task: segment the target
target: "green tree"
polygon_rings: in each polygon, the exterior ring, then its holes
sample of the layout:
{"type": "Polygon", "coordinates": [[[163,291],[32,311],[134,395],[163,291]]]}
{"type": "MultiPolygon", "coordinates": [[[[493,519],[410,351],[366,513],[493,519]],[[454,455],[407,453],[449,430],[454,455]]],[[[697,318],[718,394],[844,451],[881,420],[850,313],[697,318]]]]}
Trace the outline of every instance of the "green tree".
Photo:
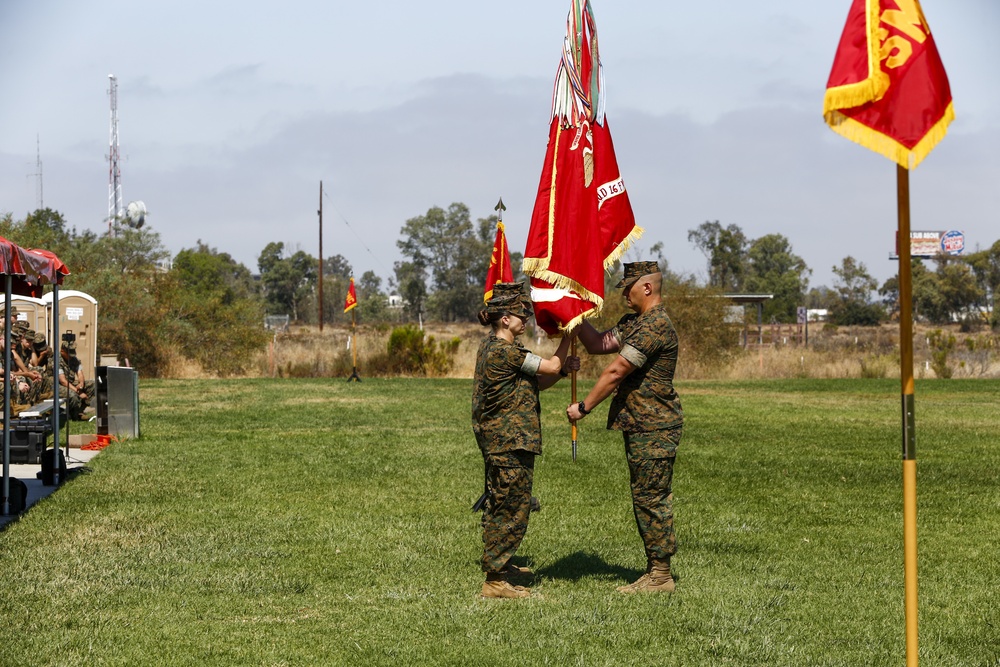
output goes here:
{"type": "Polygon", "coordinates": [[[404,317],[411,320],[423,318],[425,303],[428,293],[424,266],[416,262],[404,262],[394,263],[395,278],[390,284],[402,299],[404,317]]]}
{"type": "Polygon", "coordinates": [[[745,290],[754,293],[771,293],[775,297],[763,305],[763,316],[767,321],[796,322],[797,307],[804,304],[808,278],[811,273],[804,260],[793,253],[791,244],[787,238],[780,234],[769,234],[754,240],[749,246],[745,290]]]}
{"type": "Polygon", "coordinates": [[[978,320],[977,304],[982,302],[985,295],[979,288],[973,269],[962,257],[942,254],[936,258],[940,307],[939,318],[935,321],[943,323],[957,319],[964,322],[971,319],[978,320]]]}
{"type": "Polygon", "coordinates": [[[317,260],[301,250],[287,256],[282,242],[272,242],[266,245],[258,259],[258,263],[268,314],[289,314],[293,320],[298,321],[309,312],[309,304],[313,302],[318,273],[317,260]]]}
{"type": "Polygon", "coordinates": [[[740,227],[734,224],[723,227],[717,220],[703,222],[699,227],[688,231],[688,240],[696,246],[706,257],[708,261],[709,285],[725,291],[741,291],[744,287],[747,265],[747,252],[748,240],[740,227]]]}
{"type": "Polygon", "coordinates": [[[224,376],[242,373],[251,365],[255,352],[263,347],[268,335],[262,328],[264,308],[249,270],[226,253],[220,253],[199,241],[197,248],[181,250],[175,258],[170,274],[172,281],[161,290],[174,325],[175,347],[185,356],[198,362],[206,371],[224,376]]]}
{"type": "MultiPolygon", "coordinates": [[[[914,319],[921,319],[921,299],[917,296],[937,291],[936,277],[928,269],[921,259],[917,258],[912,260],[911,269],[911,309],[914,319]]],[[[898,273],[885,281],[878,291],[883,307],[890,316],[897,314],[899,310],[899,282],[898,273]]]]}
{"type": "Polygon", "coordinates": [[[358,299],[357,316],[360,321],[371,323],[387,322],[390,318],[387,298],[381,289],[382,279],[376,275],[373,271],[369,270],[364,273],[356,283],[356,288],[358,299]]]}
{"type": "Polygon", "coordinates": [[[983,298],[981,308],[984,316],[988,316],[991,326],[996,327],[1000,326],[1000,315],[997,311],[997,295],[1000,290],[1000,239],[987,250],[980,251],[967,256],[966,260],[974,273],[976,281],[983,298]]]}
{"type": "Polygon", "coordinates": [[[838,279],[834,285],[839,297],[831,312],[831,321],[839,325],[876,325],[884,318],[885,312],[880,305],[872,302],[872,294],[878,286],[877,282],[868,272],[864,264],[849,256],[843,259],[840,267],[834,266],[832,270],[838,279]]]}
{"type": "Polygon", "coordinates": [[[433,290],[425,302],[432,317],[445,321],[471,320],[479,309],[482,297],[482,283],[485,277],[493,240],[491,227],[495,229],[495,218],[480,220],[477,228],[472,225],[468,207],[460,203],[453,203],[446,211],[437,206],[429,209],[426,214],[407,220],[401,230],[401,239],[396,242],[403,255],[409,259],[409,271],[428,270],[433,290]]]}
{"type": "MultiPolygon", "coordinates": [[[[350,322],[352,315],[343,311],[350,279],[353,275],[353,267],[342,255],[338,254],[329,257],[323,261],[323,319],[325,323],[342,322],[350,322]]],[[[309,293],[302,307],[302,321],[313,323],[318,323],[318,309],[316,305],[318,294],[318,289],[309,293]]]]}

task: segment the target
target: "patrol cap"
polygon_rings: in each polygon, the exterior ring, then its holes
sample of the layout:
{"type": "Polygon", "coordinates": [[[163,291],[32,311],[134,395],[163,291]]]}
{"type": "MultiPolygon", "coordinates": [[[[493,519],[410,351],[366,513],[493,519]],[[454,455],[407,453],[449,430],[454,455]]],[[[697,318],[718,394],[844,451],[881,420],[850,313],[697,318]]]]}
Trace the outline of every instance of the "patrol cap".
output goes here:
{"type": "Polygon", "coordinates": [[[642,262],[626,263],[623,266],[623,277],[616,286],[616,288],[622,288],[630,286],[643,276],[656,273],[660,273],[660,269],[658,263],[654,261],[640,261],[642,262]]]}
{"type": "Polygon", "coordinates": [[[525,296],[523,289],[523,282],[509,283],[499,283],[494,283],[492,296],[485,305],[486,312],[492,314],[508,313],[524,319],[532,315],[531,301],[525,296]]]}

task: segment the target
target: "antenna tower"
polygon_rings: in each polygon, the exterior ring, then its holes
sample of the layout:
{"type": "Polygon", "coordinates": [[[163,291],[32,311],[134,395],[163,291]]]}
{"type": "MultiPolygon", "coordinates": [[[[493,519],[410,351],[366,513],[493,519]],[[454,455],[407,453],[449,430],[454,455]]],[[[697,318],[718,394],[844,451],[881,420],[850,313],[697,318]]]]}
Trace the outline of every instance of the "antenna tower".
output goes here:
{"type": "Polygon", "coordinates": [[[37,172],[31,175],[36,176],[36,187],[38,203],[37,206],[37,210],[41,210],[44,208],[43,201],[43,183],[42,162],[40,156],[40,137],[36,134],[36,164],[37,172]]]}
{"type": "Polygon", "coordinates": [[[108,158],[110,164],[109,177],[108,206],[108,214],[109,236],[113,235],[114,223],[122,218],[124,212],[120,166],[120,160],[118,126],[118,87],[116,75],[109,74],[110,85],[109,89],[110,103],[110,146],[108,158]]]}

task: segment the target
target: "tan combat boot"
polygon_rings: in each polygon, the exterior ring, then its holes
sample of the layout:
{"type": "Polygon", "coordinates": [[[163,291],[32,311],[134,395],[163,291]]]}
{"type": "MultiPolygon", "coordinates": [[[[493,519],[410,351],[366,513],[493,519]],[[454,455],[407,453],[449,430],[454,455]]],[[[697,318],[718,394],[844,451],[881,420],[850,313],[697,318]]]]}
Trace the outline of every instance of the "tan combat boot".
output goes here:
{"type": "Polygon", "coordinates": [[[674,593],[676,586],[675,582],[671,574],[669,560],[651,559],[646,573],[633,583],[616,588],[617,590],[624,593],[657,592],[674,593]]]}
{"type": "Polygon", "coordinates": [[[501,577],[503,575],[492,575],[488,574],[481,591],[481,598],[525,598],[530,597],[530,589],[520,586],[514,586],[501,577]]]}

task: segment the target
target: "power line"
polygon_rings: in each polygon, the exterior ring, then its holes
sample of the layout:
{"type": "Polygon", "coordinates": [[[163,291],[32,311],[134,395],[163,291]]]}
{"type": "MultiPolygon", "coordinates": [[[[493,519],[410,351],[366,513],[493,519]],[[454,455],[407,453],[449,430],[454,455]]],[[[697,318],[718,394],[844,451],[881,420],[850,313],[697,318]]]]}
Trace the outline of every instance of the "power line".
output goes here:
{"type": "Polygon", "coordinates": [[[323,195],[329,202],[334,211],[337,215],[351,231],[362,245],[362,246],[383,270],[387,271],[390,278],[393,274],[377,256],[372,251],[365,243],[363,239],[355,230],[348,220],[337,208],[330,196],[328,191],[324,190],[323,195]]]}

